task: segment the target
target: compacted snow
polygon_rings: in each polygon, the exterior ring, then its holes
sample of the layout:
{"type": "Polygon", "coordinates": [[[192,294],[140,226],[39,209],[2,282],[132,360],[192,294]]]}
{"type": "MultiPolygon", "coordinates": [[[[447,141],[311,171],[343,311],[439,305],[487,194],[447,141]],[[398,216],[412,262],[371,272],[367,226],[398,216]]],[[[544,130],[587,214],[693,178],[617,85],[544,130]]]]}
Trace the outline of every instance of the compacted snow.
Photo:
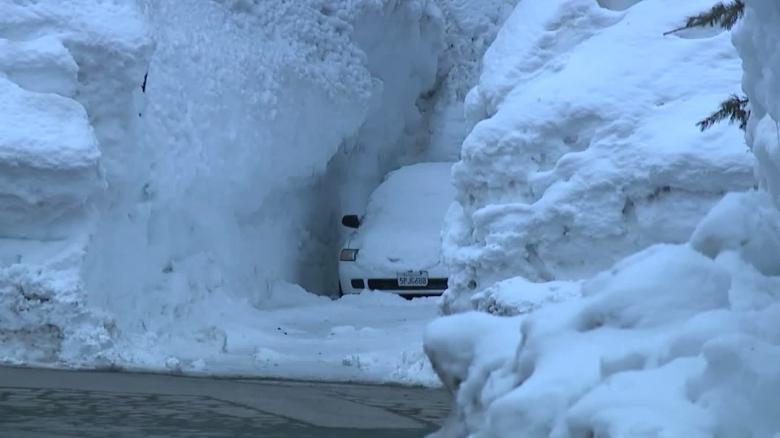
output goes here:
{"type": "Polygon", "coordinates": [[[571,280],[586,278],[630,254],[657,242],[684,243],[700,219],[726,192],[752,188],[752,158],[738,130],[722,125],[702,134],[694,124],[739,88],[740,63],[728,33],[713,33],[704,37],[663,36],[664,31],[678,27],[681,20],[712,5],[709,0],[684,2],[658,0],[642,1],[622,11],[612,3],[600,4],[592,0],[543,1],[531,0],[520,2],[485,55],[481,78],[466,100],[466,113],[476,125],[463,144],[462,159],[453,169],[459,203],[450,215],[444,251],[454,270],[445,309],[458,310],[471,308],[470,296],[504,279],[520,275],[532,281],[571,280]]]}
{"type": "Polygon", "coordinates": [[[189,315],[177,324],[161,326],[153,318],[145,323],[146,330],[140,330],[116,344],[114,365],[131,369],[181,373],[232,376],[249,376],[439,386],[439,381],[422,349],[423,327],[438,315],[438,300],[434,298],[420,298],[410,301],[395,295],[376,292],[346,296],[336,301],[309,293],[297,286],[287,285],[274,288],[274,295],[256,302],[218,297],[208,300],[205,307],[189,315]]]}
{"type": "Polygon", "coordinates": [[[426,329],[425,348],[437,373],[456,398],[455,412],[438,436],[503,437],[776,437],[780,431],[777,409],[780,391],[780,247],[778,97],[780,3],[770,0],[746,0],[746,15],[733,32],[733,41],[743,61],[742,85],[751,102],[752,117],[747,130],[747,146],[755,153],[758,188],[724,195],[717,192],[748,189],[753,184],[743,139],[734,125],[699,135],[693,124],[739,87],[730,33],[716,29],[662,38],[686,16],[707,9],[715,2],[647,0],[639,2],[598,2],[618,12],[602,11],[589,1],[561,2],[580,11],[569,16],[553,2],[522,1],[485,59],[485,72],[471,99],[487,119],[476,126],[464,145],[463,159],[455,173],[461,203],[451,210],[450,245],[457,278],[444,310],[476,308],[484,312],[466,312],[439,319],[426,329]],[[578,129],[593,127],[581,152],[572,152],[562,138],[572,117],[578,129]],[[558,81],[585,51],[592,63],[579,65],[577,81],[558,81]],[[527,47],[535,54],[522,63],[497,54],[527,47]],[[608,61],[586,47],[604,37],[600,52],[608,61]],[[626,63],[632,65],[613,77],[606,73],[626,63]],[[550,56],[550,48],[567,52],[560,60],[550,56]],[[612,112],[611,97],[620,100],[620,112],[612,112]],[[525,125],[540,113],[545,117],[536,125],[525,125]],[[605,81],[602,88],[593,88],[592,81],[605,81]],[[665,189],[647,194],[661,183],[665,189]],[[560,110],[550,117],[550,106],[560,110]],[[535,94],[542,85],[548,92],[535,94]]]}
{"type": "Polygon", "coordinates": [[[779,5],[773,0],[746,0],[747,12],[733,34],[713,29],[662,36],[688,16],[713,6],[714,0],[486,0],[265,1],[261,0],[40,0],[0,3],[0,362],[77,367],[115,366],[156,371],[391,382],[447,386],[456,398],[454,414],[440,436],[703,436],[772,436],[780,431],[776,409],[780,355],[780,221],[779,5]],[[385,294],[361,294],[336,301],[304,291],[335,293],[337,254],[345,236],[337,223],[343,213],[363,213],[369,195],[389,171],[414,162],[455,160],[456,203],[449,210],[443,235],[445,255],[452,268],[451,287],[444,299],[405,300],[385,294]],[[746,136],[724,124],[701,134],[694,124],[741,85],[753,110],[746,136]],[[437,314],[473,310],[433,321],[437,314]]]}
{"type": "MultiPolygon", "coordinates": [[[[7,362],[75,366],[112,365],[159,368],[169,356],[184,364],[202,358],[207,372],[219,372],[217,356],[224,354],[233,364],[244,363],[255,353],[205,352],[196,334],[217,329],[230,333],[276,333],[274,314],[293,319],[288,313],[267,310],[266,304],[289,292],[291,302],[306,302],[295,283],[323,296],[337,293],[337,254],[346,236],[338,221],[343,213],[363,213],[369,195],[389,171],[413,162],[454,160],[467,131],[461,108],[464,94],[474,84],[482,54],[517,1],[492,0],[488,9],[464,0],[292,1],[228,0],[138,1],[42,0],[33,2],[0,2],[0,342],[0,359],[7,362]],[[204,317],[217,307],[224,322],[204,317]],[[188,346],[199,355],[185,354],[188,346]]],[[[389,327],[410,312],[409,331],[434,317],[433,302],[360,302],[353,306],[324,300],[300,314],[301,320],[344,311],[345,319],[331,326],[367,327],[360,317],[382,314],[369,341],[354,347],[354,353],[393,351],[391,356],[415,364],[422,358],[419,334],[398,336],[389,327]]],[[[334,337],[345,341],[329,356],[338,367],[311,371],[323,379],[328,375],[424,382],[431,377],[394,377],[395,361],[363,357],[361,367],[341,364],[350,336],[334,337]],[[371,371],[344,374],[342,367],[371,371]]],[[[301,345],[297,341],[275,351],[300,359],[301,345]]],[[[273,368],[230,366],[251,373],[279,373],[273,368]]],[[[254,347],[263,348],[267,338],[257,335],[254,347]]]]}
{"type": "Polygon", "coordinates": [[[133,145],[125,138],[124,124],[133,120],[132,93],[143,74],[142,58],[150,47],[141,22],[133,19],[135,10],[128,2],[1,2],[0,7],[0,178],[0,358],[4,361],[27,363],[92,363],[103,360],[112,344],[114,321],[103,310],[88,301],[82,268],[90,237],[89,230],[98,218],[98,199],[109,188],[104,173],[110,166],[108,150],[123,150],[133,145]]]}

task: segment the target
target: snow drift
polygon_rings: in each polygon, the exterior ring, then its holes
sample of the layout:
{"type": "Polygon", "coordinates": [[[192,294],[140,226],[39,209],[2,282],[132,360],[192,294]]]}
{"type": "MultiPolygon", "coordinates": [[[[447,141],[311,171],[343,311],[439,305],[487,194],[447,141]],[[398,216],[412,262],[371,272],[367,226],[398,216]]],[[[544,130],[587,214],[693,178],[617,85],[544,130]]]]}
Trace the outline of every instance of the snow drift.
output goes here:
{"type": "MultiPolygon", "coordinates": [[[[412,134],[422,122],[415,101],[435,85],[438,55],[442,49],[443,23],[439,9],[431,1],[329,2],[269,2],[227,1],[144,1],[3,3],[0,52],[3,129],[0,135],[0,224],[7,242],[2,251],[7,337],[33,326],[53,327],[53,343],[72,327],[69,317],[51,315],[60,301],[95,311],[94,331],[107,339],[124,333],[125,339],[159,333],[188,336],[205,326],[196,319],[205,305],[217,297],[241,307],[261,306],[277,289],[290,291],[286,283],[300,283],[323,292],[336,286],[336,246],[341,238],[336,223],[346,204],[359,205],[399,156],[417,146],[412,134]],[[145,95],[139,88],[148,72],[145,95]]],[[[71,355],[53,346],[45,361],[70,359],[71,355]]]]}
{"type": "MultiPolygon", "coordinates": [[[[727,194],[699,221],[684,244],[656,244],[625,258],[587,280],[530,283],[521,277],[499,281],[473,298],[477,307],[496,313],[515,315],[509,318],[474,312],[444,317],[429,326],[424,344],[438,374],[456,396],[456,411],[439,436],[503,437],[508,436],[549,437],[615,436],[648,437],[777,436],[780,427],[776,408],[780,386],[776,364],[780,356],[780,335],[777,322],[780,317],[780,211],[777,207],[777,137],[778,49],[780,5],[770,0],[746,0],[746,14],[732,36],[744,64],[743,88],[750,98],[753,113],[746,137],[756,156],[759,190],[727,194]]],[[[673,9],[662,1],[645,0],[640,5],[673,9]]],[[[635,26],[645,18],[636,16],[635,26]]],[[[699,39],[684,44],[702,44],[699,39]]]]}
{"type": "Polygon", "coordinates": [[[679,25],[680,20],[709,6],[710,1],[670,2],[660,0],[618,4],[579,0],[561,2],[526,1],[519,3],[485,56],[481,78],[466,100],[467,117],[476,125],[463,144],[462,158],[453,171],[459,202],[450,215],[445,238],[445,253],[454,269],[445,299],[445,312],[472,308],[471,296],[499,281],[519,274],[532,281],[571,280],[586,278],[629,254],[658,242],[684,243],[699,220],[727,192],[752,187],[752,159],[737,131],[722,125],[702,134],[694,124],[738,87],[740,71],[737,55],[726,32],[698,38],[661,35],[679,25]]]}
{"type": "Polygon", "coordinates": [[[83,262],[92,225],[98,219],[97,200],[107,187],[105,153],[107,149],[128,146],[121,139],[128,132],[123,125],[133,112],[131,98],[138,76],[143,74],[144,55],[150,48],[141,21],[133,19],[134,7],[126,2],[36,2],[32,3],[4,2],[0,7],[0,115],[0,292],[0,360],[20,363],[64,361],[75,364],[100,364],[109,360],[115,328],[113,320],[88,302],[82,275],[83,262]]]}
{"type": "MultiPolygon", "coordinates": [[[[236,354],[252,364],[252,350],[242,336],[268,327],[257,323],[277,301],[308,303],[298,284],[321,294],[336,292],[337,252],[343,240],[338,221],[343,213],[362,213],[369,195],[387,172],[409,162],[453,160],[465,133],[460,101],[475,80],[479,60],[516,0],[492,0],[488,9],[480,2],[459,0],[299,1],[222,0],[138,1],[43,0],[34,2],[0,2],[0,303],[0,360],[73,365],[126,364],[157,368],[207,357],[236,354]],[[191,351],[187,359],[165,359],[191,351]]],[[[420,350],[417,338],[408,345],[420,350]]]]}

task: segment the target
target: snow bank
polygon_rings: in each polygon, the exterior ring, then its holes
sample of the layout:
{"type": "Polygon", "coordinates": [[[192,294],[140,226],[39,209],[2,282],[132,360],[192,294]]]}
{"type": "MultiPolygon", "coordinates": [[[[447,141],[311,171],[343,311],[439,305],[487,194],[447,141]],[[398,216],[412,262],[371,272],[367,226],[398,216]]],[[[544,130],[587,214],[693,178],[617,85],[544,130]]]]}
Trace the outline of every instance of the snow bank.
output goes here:
{"type": "Polygon", "coordinates": [[[65,231],[57,229],[64,216],[83,210],[88,197],[102,185],[98,173],[98,152],[97,143],[84,110],[78,103],[61,95],[29,91],[4,78],[0,78],[0,91],[3,97],[0,107],[0,116],[5,124],[0,134],[0,189],[3,201],[0,205],[0,225],[2,237],[45,238],[60,238],[65,231]]]}
{"type": "MultiPolygon", "coordinates": [[[[777,405],[780,383],[777,362],[780,358],[780,264],[780,213],[773,179],[777,169],[773,154],[780,141],[766,132],[776,119],[777,46],[780,6],[771,1],[748,0],[746,15],[732,37],[744,61],[743,85],[754,109],[746,138],[756,153],[760,190],[727,194],[696,225],[687,243],[654,245],[628,257],[586,281],[530,283],[521,277],[499,282],[472,298],[477,307],[500,314],[508,309],[520,314],[509,318],[472,312],[446,317],[429,326],[424,344],[435,370],[456,395],[456,411],[448,425],[437,435],[486,437],[679,436],[703,437],[726,436],[774,437],[780,433],[777,405]],[[497,344],[500,354],[491,354],[468,346],[497,344]],[[538,304],[530,309],[518,303],[522,296],[538,304]],[[473,330],[462,329],[468,319],[473,330]],[[562,300],[556,291],[568,292],[562,300]]],[[[453,235],[466,235],[463,225],[455,224],[453,235]]],[[[664,3],[645,0],[641,4],[664,3]]]]}
{"type": "Polygon", "coordinates": [[[219,301],[230,303],[248,332],[259,323],[244,306],[265,308],[267,300],[296,283],[321,294],[337,290],[337,251],[341,241],[339,219],[348,207],[365,204],[366,197],[403,150],[410,148],[409,135],[421,118],[414,101],[434,84],[443,24],[434,3],[428,1],[388,2],[290,2],[220,1],[142,2],[144,16],[156,45],[148,67],[145,96],[137,93],[130,134],[134,146],[103,151],[111,190],[89,249],[84,280],[94,303],[116,316],[117,325],[129,338],[156,337],[164,339],[172,332],[191,340],[191,334],[209,329],[204,315],[219,301]]]}
{"type": "Polygon", "coordinates": [[[41,364],[66,363],[72,366],[100,366],[112,363],[114,359],[111,350],[116,332],[110,315],[92,308],[86,301],[79,270],[83,256],[82,245],[71,244],[53,254],[47,254],[55,243],[35,243],[3,239],[3,256],[10,250],[16,252],[18,262],[0,268],[0,353],[0,362],[16,364],[41,364]]]}
{"type": "Polygon", "coordinates": [[[780,79],[778,72],[780,61],[780,48],[777,43],[778,34],[775,25],[780,17],[780,10],[775,2],[767,1],[754,1],[747,2],[745,17],[738,25],[734,35],[734,43],[738,50],[743,61],[744,74],[742,83],[743,89],[750,99],[751,116],[748,131],[747,140],[757,158],[758,163],[757,170],[759,183],[771,194],[776,205],[780,205],[780,150],[778,144],[780,136],[780,104],[776,98],[780,93],[780,79]]]}
{"type": "MultiPolygon", "coordinates": [[[[697,251],[696,245],[657,245],[625,259],[583,284],[562,301],[550,292],[548,301],[521,315],[510,318],[476,313],[449,316],[429,326],[424,345],[440,378],[456,393],[456,415],[448,431],[459,430],[458,436],[500,437],[520,435],[529,437],[626,436],[771,436],[780,430],[774,407],[780,384],[774,363],[780,354],[780,336],[776,322],[780,312],[780,279],[765,276],[749,263],[751,248],[743,252],[725,247],[711,258],[697,251]],[[471,353],[467,345],[496,346],[471,353]]],[[[765,208],[768,196],[756,192],[729,196],[697,229],[696,235],[716,235],[722,228],[716,217],[731,205],[761,209],[760,227],[745,234],[750,241],[768,236],[775,243],[780,232],[763,233],[780,222],[780,211],[765,208]]],[[[541,286],[528,287],[515,279],[514,296],[534,295],[541,286]]],[[[766,255],[779,253],[780,244],[765,246],[766,255]]]]}
{"type": "Polygon", "coordinates": [[[133,21],[134,6],[129,2],[40,1],[3,3],[0,9],[0,201],[0,361],[17,363],[67,363],[75,365],[98,365],[112,361],[111,347],[116,332],[111,317],[91,304],[84,286],[82,271],[89,234],[97,217],[97,200],[106,188],[104,150],[111,145],[110,137],[120,138],[127,134],[114,114],[122,108],[132,114],[129,96],[137,85],[129,59],[143,65],[142,53],[149,48],[139,21],[133,21]],[[101,107],[107,110],[99,114],[94,108],[101,107]]]}
{"type": "Polygon", "coordinates": [[[342,241],[338,220],[344,212],[360,212],[376,183],[404,157],[418,152],[423,115],[416,105],[418,98],[435,87],[444,28],[441,12],[433,1],[318,2],[206,1],[44,1],[0,4],[0,115],[5,123],[0,133],[0,222],[3,239],[0,260],[3,307],[2,337],[23,339],[3,358],[71,364],[91,364],[99,353],[106,360],[127,364],[135,357],[150,366],[163,363],[166,356],[142,357],[138,350],[165,351],[165,344],[150,348],[149,339],[185,340],[197,346],[196,334],[225,328],[205,316],[222,301],[248,333],[257,323],[261,310],[279,303],[279,294],[290,293],[287,303],[306,304],[291,282],[325,294],[336,289],[337,250],[342,241]],[[77,332],[90,332],[100,339],[94,352],[79,357],[77,332]],[[36,326],[53,334],[46,345],[28,342],[36,326]],[[139,88],[148,72],[145,95],[139,88]]]}
{"type": "Polygon", "coordinates": [[[586,278],[634,252],[658,242],[685,242],[697,223],[725,192],[751,188],[753,158],[747,151],[738,131],[724,125],[700,134],[694,123],[712,110],[723,97],[737,90],[740,75],[739,62],[727,32],[700,38],[663,37],[663,32],[677,26],[681,18],[709,7],[712,1],[676,2],[660,0],[601,5],[591,0],[571,0],[563,2],[526,1],[519,3],[485,56],[481,78],[466,100],[467,117],[476,125],[463,144],[462,158],[453,171],[459,202],[449,216],[444,249],[453,271],[444,307],[447,312],[471,308],[470,296],[504,279],[520,275],[532,281],[571,280],[586,278]],[[653,59],[638,67],[638,59],[653,59]]]}
{"type": "Polygon", "coordinates": [[[464,108],[464,100],[468,92],[477,82],[484,53],[494,40],[501,26],[508,17],[518,0],[435,0],[442,12],[444,24],[444,48],[439,55],[438,64],[437,84],[432,95],[423,96],[418,105],[423,109],[424,125],[420,133],[421,150],[409,159],[420,161],[448,161],[453,162],[459,159],[461,145],[471,128],[465,117],[464,108]]]}

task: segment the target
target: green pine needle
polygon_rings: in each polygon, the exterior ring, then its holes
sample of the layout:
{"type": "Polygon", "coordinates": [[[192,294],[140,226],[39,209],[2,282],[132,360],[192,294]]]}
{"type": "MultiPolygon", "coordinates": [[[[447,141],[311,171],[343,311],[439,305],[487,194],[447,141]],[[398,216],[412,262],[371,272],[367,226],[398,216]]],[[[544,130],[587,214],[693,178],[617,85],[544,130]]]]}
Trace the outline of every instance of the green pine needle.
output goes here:
{"type": "Polygon", "coordinates": [[[750,116],[750,110],[748,109],[749,99],[745,96],[732,95],[731,97],[720,104],[719,109],[708,117],[698,122],[697,125],[702,132],[710,128],[721,121],[728,119],[730,123],[739,122],[739,128],[744,131],[746,129],[748,120],[750,116]]]}
{"type": "Polygon", "coordinates": [[[735,24],[744,16],[745,10],[745,5],[744,0],[735,0],[729,4],[719,3],[712,7],[710,10],[697,15],[688,17],[684,26],[665,33],[665,35],[671,34],[679,31],[696,27],[710,27],[719,26],[728,30],[732,29],[735,24]]]}

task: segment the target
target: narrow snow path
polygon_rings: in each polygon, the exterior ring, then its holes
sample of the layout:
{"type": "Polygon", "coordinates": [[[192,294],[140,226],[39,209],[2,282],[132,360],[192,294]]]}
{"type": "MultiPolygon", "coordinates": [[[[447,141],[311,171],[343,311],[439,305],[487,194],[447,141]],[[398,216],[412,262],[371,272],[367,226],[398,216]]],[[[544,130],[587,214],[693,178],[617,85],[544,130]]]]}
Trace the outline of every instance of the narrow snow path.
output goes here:
{"type": "Polygon", "coordinates": [[[214,301],[207,319],[217,316],[220,320],[206,321],[205,329],[192,327],[161,328],[124,341],[116,348],[123,353],[119,364],[130,369],[180,372],[197,375],[243,376],[440,386],[439,382],[422,350],[422,335],[425,326],[438,315],[438,298],[419,298],[409,301],[397,296],[375,292],[345,297],[334,301],[329,298],[297,294],[291,299],[272,301],[271,305],[262,309],[214,301]]]}

